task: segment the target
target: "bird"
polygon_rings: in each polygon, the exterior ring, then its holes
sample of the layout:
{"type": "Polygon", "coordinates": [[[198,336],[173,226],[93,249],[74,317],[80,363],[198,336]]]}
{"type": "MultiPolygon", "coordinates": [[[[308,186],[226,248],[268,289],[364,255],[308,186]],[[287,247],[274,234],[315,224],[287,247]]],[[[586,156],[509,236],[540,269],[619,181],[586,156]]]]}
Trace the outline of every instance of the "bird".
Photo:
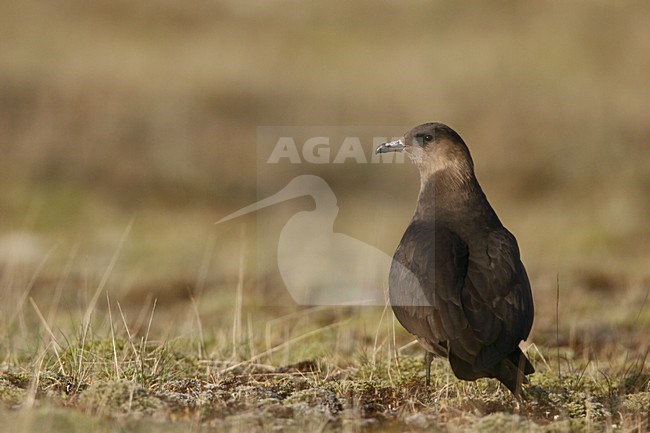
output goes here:
{"type": "Polygon", "coordinates": [[[470,151],[460,135],[450,127],[442,123],[432,122],[413,127],[400,139],[382,144],[375,149],[377,153],[404,152],[419,170],[421,183],[415,212],[394,254],[389,274],[389,302],[398,321],[425,349],[425,385],[429,387],[431,363],[435,356],[447,357],[455,377],[471,382],[480,378],[495,378],[517,397],[521,397],[522,385],[529,382],[526,376],[535,372],[534,367],[519,347],[520,342],[528,338],[534,318],[534,307],[530,284],[515,236],[504,227],[488,200],[477,180],[470,151]]]}
{"type": "MultiPolygon", "coordinates": [[[[304,196],[311,196],[315,205],[312,210],[298,212],[291,217],[282,228],[278,242],[277,257],[278,269],[287,290],[295,302],[301,305],[335,305],[386,306],[385,282],[392,260],[391,256],[373,246],[346,234],[334,232],[334,224],[339,210],[335,193],[322,177],[314,175],[300,175],[293,178],[279,191],[272,195],[222,218],[216,224],[220,224],[266,207],[304,196]]],[[[402,274],[408,275],[409,271],[402,268],[402,274]]]]}

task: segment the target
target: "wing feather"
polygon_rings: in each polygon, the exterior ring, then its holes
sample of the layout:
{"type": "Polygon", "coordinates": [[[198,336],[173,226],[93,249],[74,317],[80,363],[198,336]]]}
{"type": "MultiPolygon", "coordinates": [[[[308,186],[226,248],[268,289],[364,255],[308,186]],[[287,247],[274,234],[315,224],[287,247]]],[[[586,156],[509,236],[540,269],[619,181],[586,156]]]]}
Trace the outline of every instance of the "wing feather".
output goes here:
{"type": "Polygon", "coordinates": [[[504,228],[490,233],[487,239],[485,254],[470,255],[467,278],[464,285],[462,297],[467,319],[476,337],[481,342],[482,347],[474,363],[474,368],[478,370],[490,368],[517,348],[520,341],[527,339],[532,323],[533,315],[532,298],[529,282],[520,258],[516,238],[504,228]]]}
{"type": "Polygon", "coordinates": [[[404,327],[420,339],[427,339],[433,344],[458,338],[461,332],[469,326],[462,307],[461,291],[467,268],[467,247],[456,234],[448,230],[422,224],[413,223],[406,231],[395,254],[390,274],[389,291],[391,304],[397,318],[404,327]]]}
{"type": "Polygon", "coordinates": [[[482,247],[470,249],[458,234],[441,226],[436,227],[413,222],[406,231],[395,255],[390,275],[389,294],[395,315],[403,326],[420,340],[435,345],[446,341],[456,357],[470,364],[476,372],[489,370],[515,350],[521,340],[526,339],[532,326],[533,308],[529,282],[520,260],[518,247],[515,238],[505,228],[491,232],[482,247]]]}

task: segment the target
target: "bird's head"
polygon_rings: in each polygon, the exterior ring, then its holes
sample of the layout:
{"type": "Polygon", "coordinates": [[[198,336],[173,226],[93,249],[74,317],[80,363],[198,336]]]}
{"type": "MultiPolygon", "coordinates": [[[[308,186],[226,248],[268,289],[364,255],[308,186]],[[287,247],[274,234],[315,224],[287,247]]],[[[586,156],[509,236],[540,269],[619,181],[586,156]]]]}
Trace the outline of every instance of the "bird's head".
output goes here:
{"type": "Polygon", "coordinates": [[[382,144],[376,148],[376,153],[399,152],[405,152],[418,168],[424,181],[436,173],[445,170],[456,176],[469,177],[473,176],[473,163],[468,148],[460,136],[449,126],[439,123],[425,123],[413,128],[398,140],[382,144]]]}

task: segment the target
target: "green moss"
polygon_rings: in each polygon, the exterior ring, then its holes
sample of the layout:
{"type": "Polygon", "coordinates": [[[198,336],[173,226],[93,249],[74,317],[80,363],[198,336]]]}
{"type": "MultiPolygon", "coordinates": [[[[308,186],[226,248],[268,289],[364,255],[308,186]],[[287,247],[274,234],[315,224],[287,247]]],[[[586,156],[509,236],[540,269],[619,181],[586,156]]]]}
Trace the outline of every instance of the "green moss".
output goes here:
{"type": "MultiPolygon", "coordinates": [[[[330,390],[317,388],[310,388],[295,392],[283,402],[284,404],[295,409],[300,406],[308,408],[314,408],[321,412],[331,415],[335,415],[340,413],[344,407],[342,400],[336,393],[330,390]]],[[[306,410],[302,409],[303,413],[306,410]]]]}
{"type": "Polygon", "coordinates": [[[99,382],[91,384],[78,398],[78,403],[80,407],[100,415],[106,416],[129,415],[138,417],[145,416],[159,416],[164,412],[165,404],[157,397],[135,383],[125,380],[117,380],[119,381],[99,382]]]}
{"type": "MultiPolygon", "coordinates": [[[[0,402],[9,406],[15,406],[21,403],[27,396],[26,386],[21,386],[17,386],[16,381],[11,378],[6,374],[0,375],[0,402]]],[[[18,383],[25,385],[24,381],[20,380],[18,383]]]]}
{"type": "Polygon", "coordinates": [[[579,419],[564,419],[562,420],[554,421],[545,426],[544,427],[543,431],[549,433],[574,433],[593,430],[588,428],[585,420],[579,419]]]}
{"type": "Polygon", "coordinates": [[[540,426],[522,416],[499,412],[487,415],[478,419],[469,425],[462,428],[461,431],[466,432],[474,432],[497,433],[503,432],[514,433],[524,432],[541,433],[544,431],[540,426]]]}
{"type": "Polygon", "coordinates": [[[634,413],[638,413],[646,416],[650,416],[650,392],[642,392],[635,394],[627,395],[623,398],[622,405],[622,409],[627,412],[634,413]]]}
{"type": "Polygon", "coordinates": [[[9,412],[0,410],[0,423],[5,431],[39,432],[58,433],[120,433],[127,432],[152,433],[163,431],[170,433],[184,433],[191,430],[191,424],[180,422],[162,424],[158,422],[153,422],[149,419],[139,419],[129,418],[117,419],[113,418],[107,419],[63,408],[43,405],[30,410],[16,411],[9,412]]]}

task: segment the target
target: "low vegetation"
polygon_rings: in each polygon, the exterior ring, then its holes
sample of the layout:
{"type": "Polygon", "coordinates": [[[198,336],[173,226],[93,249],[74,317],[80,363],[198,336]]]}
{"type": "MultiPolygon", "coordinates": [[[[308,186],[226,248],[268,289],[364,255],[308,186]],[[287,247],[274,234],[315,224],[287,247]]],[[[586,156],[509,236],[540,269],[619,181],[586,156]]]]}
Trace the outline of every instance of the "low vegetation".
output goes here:
{"type": "MultiPolygon", "coordinates": [[[[594,335],[591,326],[568,328],[561,317],[556,327],[538,329],[532,342],[523,344],[537,369],[520,402],[495,381],[458,382],[444,360],[434,360],[431,387],[425,389],[422,351],[395,322],[390,311],[375,308],[299,307],[266,307],[245,295],[238,311],[230,304],[208,314],[199,305],[216,305],[215,293],[205,292],[199,303],[190,298],[180,302],[174,314],[152,301],[146,311],[124,310],[123,301],[100,296],[95,305],[78,311],[58,312],[46,319],[40,307],[54,312],[59,308],[46,304],[42,286],[33,292],[24,311],[15,316],[14,323],[5,322],[0,390],[3,424],[29,430],[45,424],[53,431],[155,431],[163,426],[170,431],[270,431],[514,431],[564,432],[583,431],[646,431],[650,424],[650,376],[645,359],[650,349],[645,335],[650,314],[643,304],[627,318],[614,315],[605,332],[594,335]],[[165,326],[181,308],[195,317],[194,332],[165,326]],[[69,322],[58,330],[52,324],[69,322]]],[[[629,289],[627,297],[634,300],[643,293],[629,289]]]]}

